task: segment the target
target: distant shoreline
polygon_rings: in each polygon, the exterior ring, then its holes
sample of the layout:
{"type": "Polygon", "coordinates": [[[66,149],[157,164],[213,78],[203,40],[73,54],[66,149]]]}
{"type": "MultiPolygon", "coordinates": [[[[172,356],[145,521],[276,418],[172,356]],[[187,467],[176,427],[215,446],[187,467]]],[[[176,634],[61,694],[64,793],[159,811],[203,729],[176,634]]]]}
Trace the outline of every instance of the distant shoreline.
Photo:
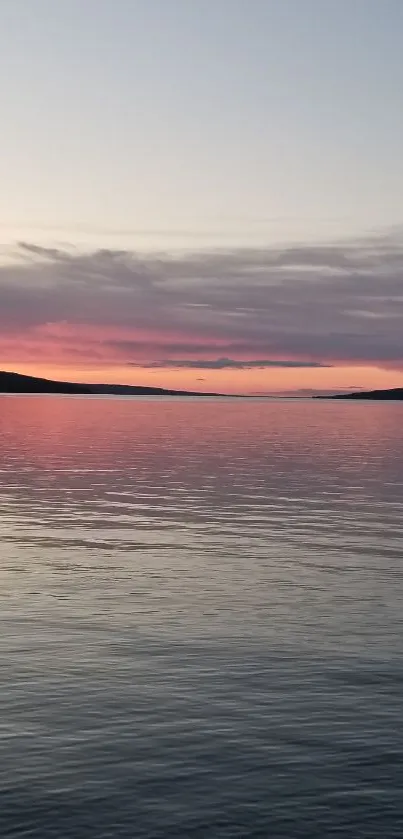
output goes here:
{"type": "Polygon", "coordinates": [[[368,391],[361,391],[343,394],[323,395],[314,395],[313,399],[349,400],[360,401],[358,400],[377,401],[403,401],[403,387],[401,388],[396,388],[368,391]]]}
{"type": "Polygon", "coordinates": [[[128,385],[90,384],[60,381],[26,375],[12,372],[0,371],[0,393],[23,394],[87,395],[152,396],[183,396],[202,397],[225,396],[225,394],[176,390],[157,387],[137,386],[128,385]]]}
{"type": "Polygon", "coordinates": [[[332,400],[403,401],[403,388],[395,388],[386,390],[360,391],[354,393],[301,395],[283,394],[228,394],[217,392],[208,392],[177,390],[159,387],[113,384],[92,384],[60,381],[26,375],[13,372],[0,371],[0,394],[27,395],[71,395],[94,396],[159,396],[209,398],[215,397],[234,399],[244,398],[249,399],[256,398],[260,399],[303,400],[307,399],[332,400]]]}

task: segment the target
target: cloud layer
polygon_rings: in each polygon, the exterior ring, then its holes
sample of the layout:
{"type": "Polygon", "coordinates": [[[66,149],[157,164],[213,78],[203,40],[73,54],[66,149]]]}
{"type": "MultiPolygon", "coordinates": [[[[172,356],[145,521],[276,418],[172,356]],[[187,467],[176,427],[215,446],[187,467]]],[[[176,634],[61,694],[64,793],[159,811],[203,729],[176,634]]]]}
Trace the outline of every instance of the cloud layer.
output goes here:
{"type": "Polygon", "coordinates": [[[219,370],[228,369],[242,370],[253,369],[284,368],[319,368],[331,366],[318,362],[287,360],[275,360],[260,359],[250,360],[232,359],[223,357],[209,360],[201,359],[166,359],[159,361],[144,363],[145,362],[132,363],[132,366],[141,367],[151,369],[160,369],[164,368],[173,369],[219,370]]]}
{"type": "Polygon", "coordinates": [[[0,269],[0,351],[4,359],[40,361],[58,359],[58,363],[115,364],[196,369],[246,369],[279,366],[325,366],[343,362],[403,368],[403,241],[399,234],[331,244],[177,254],[145,255],[127,251],[100,250],[86,254],[73,249],[45,248],[33,243],[21,243],[12,255],[6,254],[0,269]]]}

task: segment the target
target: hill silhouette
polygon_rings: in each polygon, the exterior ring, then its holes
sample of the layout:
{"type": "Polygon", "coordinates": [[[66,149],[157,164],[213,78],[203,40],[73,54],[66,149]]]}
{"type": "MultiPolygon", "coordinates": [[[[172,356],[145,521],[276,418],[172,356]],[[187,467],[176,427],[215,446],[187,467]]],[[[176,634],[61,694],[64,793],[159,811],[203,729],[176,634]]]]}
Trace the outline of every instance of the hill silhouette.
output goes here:
{"type": "Polygon", "coordinates": [[[317,396],[313,398],[319,398],[351,400],[365,400],[388,401],[399,401],[403,400],[403,387],[401,388],[384,389],[369,391],[359,391],[351,393],[331,395],[331,396],[317,396]]]}
{"type": "Polygon", "coordinates": [[[194,396],[215,396],[220,394],[167,389],[158,387],[100,384],[87,384],[58,381],[11,372],[0,371],[0,393],[52,394],[101,395],[119,395],[124,396],[147,395],[194,396]]]}

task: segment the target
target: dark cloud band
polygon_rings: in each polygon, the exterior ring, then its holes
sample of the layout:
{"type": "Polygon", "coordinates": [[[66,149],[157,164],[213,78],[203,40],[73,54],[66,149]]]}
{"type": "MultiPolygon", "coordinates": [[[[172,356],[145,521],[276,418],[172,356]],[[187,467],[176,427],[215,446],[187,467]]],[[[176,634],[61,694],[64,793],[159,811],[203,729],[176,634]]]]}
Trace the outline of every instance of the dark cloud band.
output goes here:
{"type": "Polygon", "coordinates": [[[323,245],[190,253],[179,256],[167,254],[144,254],[106,249],[88,253],[24,243],[0,267],[0,339],[30,340],[33,348],[43,329],[62,322],[88,335],[84,348],[75,347],[90,361],[101,356],[118,362],[209,369],[244,369],[253,367],[318,366],[342,362],[403,367],[403,240],[400,234],[323,245]]]}
{"type": "Polygon", "coordinates": [[[272,368],[318,368],[332,366],[317,362],[286,360],[244,360],[228,358],[218,358],[214,359],[190,359],[186,360],[178,359],[164,359],[159,361],[139,363],[132,363],[132,366],[154,369],[168,368],[173,369],[221,370],[226,369],[244,370],[272,368]]]}

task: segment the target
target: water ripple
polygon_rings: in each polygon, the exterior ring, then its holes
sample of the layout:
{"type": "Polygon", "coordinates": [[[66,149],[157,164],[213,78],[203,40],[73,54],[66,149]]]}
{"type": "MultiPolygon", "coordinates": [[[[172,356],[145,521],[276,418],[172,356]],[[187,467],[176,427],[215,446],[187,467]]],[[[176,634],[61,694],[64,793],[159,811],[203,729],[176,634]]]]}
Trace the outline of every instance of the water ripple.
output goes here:
{"type": "Polygon", "coordinates": [[[60,839],[227,837],[398,839],[403,835],[403,739],[401,722],[403,710],[403,450],[402,405],[248,401],[132,400],[100,400],[21,398],[0,400],[0,601],[4,628],[0,638],[0,835],[5,838],[60,839]]]}

